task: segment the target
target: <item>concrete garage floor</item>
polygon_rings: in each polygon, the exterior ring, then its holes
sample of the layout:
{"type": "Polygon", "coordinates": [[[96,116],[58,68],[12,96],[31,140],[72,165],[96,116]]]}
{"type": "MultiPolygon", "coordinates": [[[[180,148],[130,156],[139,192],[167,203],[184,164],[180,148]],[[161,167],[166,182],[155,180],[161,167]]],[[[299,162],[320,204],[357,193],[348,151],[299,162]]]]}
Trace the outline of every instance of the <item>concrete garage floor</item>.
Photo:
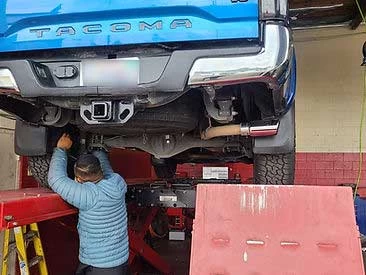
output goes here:
{"type": "MultiPolygon", "coordinates": [[[[155,251],[159,253],[160,256],[170,264],[172,268],[175,275],[185,275],[189,274],[190,253],[191,249],[191,237],[187,236],[185,241],[169,241],[167,238],[163,239],[158,239],[152,240],[150,244],[155,251]]],[[[139,275],[156,275],[160,274],[155,271],[151,269],[152,270],[146,271],[150,268],[147,267],[145,272],[139,275]]]]}
{"type": "Polygon", "coordinates": [[[191,238],[187,237],[185,241],[170,241],[165,239],[157,243],[153,246],[156,251],[167,261],[171,264],[173,270],[175,275],[185,275],[189,274],[190,253],[191,249],[191,238]]]}

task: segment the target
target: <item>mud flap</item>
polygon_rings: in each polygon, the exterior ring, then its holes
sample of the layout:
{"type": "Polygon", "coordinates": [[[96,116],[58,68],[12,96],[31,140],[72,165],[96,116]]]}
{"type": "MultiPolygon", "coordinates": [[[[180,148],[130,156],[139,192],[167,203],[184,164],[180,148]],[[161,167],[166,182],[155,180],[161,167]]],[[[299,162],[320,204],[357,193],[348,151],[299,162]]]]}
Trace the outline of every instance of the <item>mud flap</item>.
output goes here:
{"type": "Polygon", "coordinates": [[[27,123],[17,119],[16,123],[14,140],[15,152],[17,155],[26,156],[41,156],[47,154],[47,128],[40,126],[33,126],[27,123]]]}
{"type": "Polygon", "coordinates": [[[280,119],[280,123],[277,135],[273,136],[256,138],[254,139],[253,154],[284,154],[291,153],[295,151],[295,108],[294,104],[285,115],[280,119]]]}

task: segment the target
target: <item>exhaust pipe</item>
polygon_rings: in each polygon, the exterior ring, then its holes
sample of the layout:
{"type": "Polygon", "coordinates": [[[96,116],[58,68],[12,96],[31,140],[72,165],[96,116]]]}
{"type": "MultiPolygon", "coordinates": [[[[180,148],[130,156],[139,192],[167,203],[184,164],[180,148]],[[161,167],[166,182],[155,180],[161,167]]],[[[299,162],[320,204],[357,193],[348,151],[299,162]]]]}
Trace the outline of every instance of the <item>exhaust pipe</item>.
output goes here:
{"type": "Polygon", "coordinates": [[[208,140],[216,137],[229,136],[233,136],[237,135],[244,136],[259,137],[268,136],[272,136],[277,134],[279,126],[279,121],[275,124],[267,125],[253,125],[251,126],[247,124],[241,124],[229,125],[214,127],[207,128],[206,130],[201,133],[201,140],[208,140]]]}

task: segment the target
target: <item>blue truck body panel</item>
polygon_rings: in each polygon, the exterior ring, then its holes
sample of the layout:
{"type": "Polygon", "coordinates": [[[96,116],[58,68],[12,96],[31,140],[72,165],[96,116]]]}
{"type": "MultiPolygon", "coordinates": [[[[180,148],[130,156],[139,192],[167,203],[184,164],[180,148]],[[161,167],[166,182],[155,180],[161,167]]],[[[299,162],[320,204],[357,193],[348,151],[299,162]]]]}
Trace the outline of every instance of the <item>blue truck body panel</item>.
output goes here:
{"type": "Polygon", "coordinates": [[[244,38],[251,39],[259,38],[259,0],[249,0],[245,2],[225,0],[175,0],[171,1],[163,0],[90,0],[86,1],[74,0],[40,0],[36,1],[16,0],[0,0],[0,52],[6,52],[98,46],[125,45],[131,44],[215,40],[244,38]]]}

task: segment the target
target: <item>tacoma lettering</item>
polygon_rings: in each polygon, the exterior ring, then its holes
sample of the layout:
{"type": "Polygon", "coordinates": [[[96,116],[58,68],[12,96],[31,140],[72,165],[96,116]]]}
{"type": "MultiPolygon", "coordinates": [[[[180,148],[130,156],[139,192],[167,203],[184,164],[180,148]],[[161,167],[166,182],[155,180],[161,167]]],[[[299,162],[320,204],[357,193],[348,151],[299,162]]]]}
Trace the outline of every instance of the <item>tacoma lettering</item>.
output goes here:
{"type": "Polygon", "coordinates": [[[42,28],[40,29],[30,29],[31,34],[32,33],[36,33],[37,38],[39,38],[43,37],[43,33],[46,32],[48,32],[52,29],[48,28],[42,28]]]}
{"type": "Polygon", "coordinates": [[[96,25],[85,25],[83,28],[83,32],[86,34],[92,33],[96,34],[97,33],[101,33],[102,31],[102,25],[98,24],[94,24],[96,25]]]}
{"type": "Polygon", "coordinates": [[[81,27],[71,26],[61,26],[56,29],[48,28],[33,28],[29,30],[30,33],[34,33],[37,38],[43,38],[47,34],[51,34],[53,31],[57,36],[70,35],[74,35],[80,32],[87,34],[99,34],[108,31],[111,33],[122,32],[128,32],[134,29],[142,32],[146,31],[157,30],[162,30],[165,28],[175,29],[186,28],[192,28],[192,22],[188,19],[175,19],[169,22],[164,22],[160,20],[153,22],[149,22],[141,21],[137,23],[137,26],[133,26],[130,22],[118,22],[110,24],[108,30],[105,28],[104,30],[102,24],[90,24],[82,26],[80,30],[78,29],[81,27]]]}
{"type": "Polygon", "coordinates": [[[171,30],[172,29],[176,29],[178,27],[192,28],[192,24],[190,20],[186,19],[176,19],[175,21],[174,19],[170,25],[171,30]]]}
{"type": "Polygon", "coordinates": [[[56,35],[59,36],[63,35],[64,34],[75,35],[75,30],[74,28],[70,26],[65,26],[67,27],[59,27],[56,32],[56,35]]]}
{"type": "Polygon", "coordinates": [[[129,23],[115,23],[111,25],[111,32],[126,32],[130,30],[131,30],[131,24],[129,23]]]}
{"type": "Polygon", "coordinates": [[[151,25],[145,22],[140,22],[139,25],[139,30],[142,31],[146,30],[147,29],[151,30],[154,29],[161,30],[163,26],[163,22],[160,20],[152,24],[151,25]]]}

